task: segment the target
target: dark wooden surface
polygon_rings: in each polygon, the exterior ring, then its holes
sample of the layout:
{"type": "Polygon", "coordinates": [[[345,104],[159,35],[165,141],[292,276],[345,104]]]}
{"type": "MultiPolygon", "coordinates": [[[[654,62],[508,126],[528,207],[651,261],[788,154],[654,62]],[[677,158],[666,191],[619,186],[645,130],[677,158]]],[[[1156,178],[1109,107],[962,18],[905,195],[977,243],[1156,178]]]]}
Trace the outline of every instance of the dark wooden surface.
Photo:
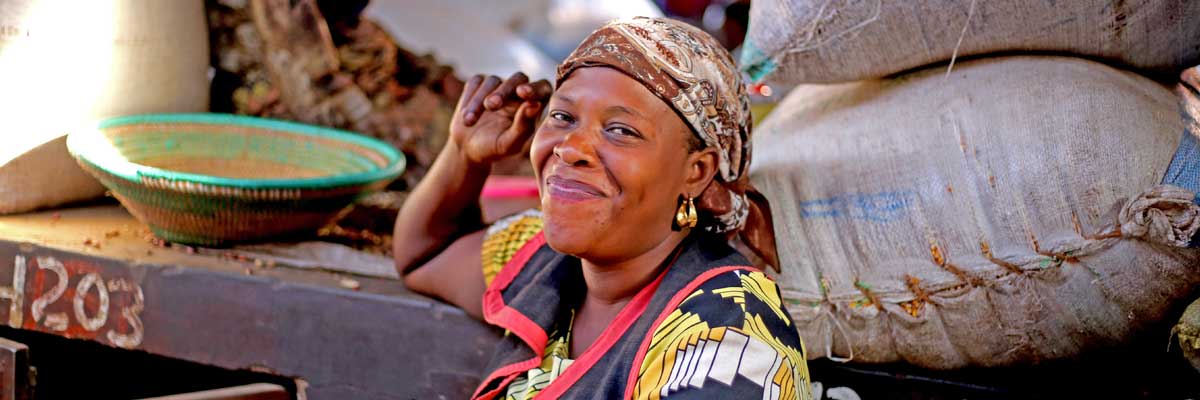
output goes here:
{"type": "Polygon", "coordinates": [[[246,369],[295,378],[309,399],[360,399],[463,398],[473,390],[498,332],[472,319],[457,309],[406,291],[398,281],[283,267],[265,268],[249,263],[155,247],[136,233],[140,226],[119,208],[106,206],[31,215],[0,217],[0,289],[0,298],[0,322],[19,329],[38,331],[230,369],[246,369]],[[346,288],[346,279],[355,280],[357,291],[346,288]]]}
{"type": "Polygon", "coordinates": [[[32,396],[29,363],[29,349],[25,344],[6,339],[0,338],[0,400],[30,400],[32,396]]]}
{"type": "Polygon", "coordinates": [[[282,387],[277,385],[261,383],[233,387],[172,395],[141,399],[144,400],[289,400],[289,393],[282,387]]]}

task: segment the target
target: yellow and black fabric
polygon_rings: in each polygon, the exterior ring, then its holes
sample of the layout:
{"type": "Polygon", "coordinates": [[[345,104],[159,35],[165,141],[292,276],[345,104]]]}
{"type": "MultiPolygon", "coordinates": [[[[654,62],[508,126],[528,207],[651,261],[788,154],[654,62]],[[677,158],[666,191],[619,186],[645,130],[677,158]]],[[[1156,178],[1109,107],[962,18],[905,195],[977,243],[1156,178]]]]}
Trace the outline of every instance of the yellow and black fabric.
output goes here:
{"type": "Polygon", "coordinates": [[[547,344],[541,364],[537,367],[529,370],[524,375],[513,380],[506,389],[503,398],[507,400],[525,400],[532,399],[559,376],[569,366],[575,361],[569,358],[570,348],[570,330],[573,319],[573,310],[569,319],[561,319],[550,336],[550,340],[547,344]]]}
{"type": "Polygon", "coordinates": [[[483,259],[489,286],[484,302],[486,320],[508,330],[474,398],[531,399],[567,398],[606,399],[614,398],[643,399],[810,399],[811,395],[804,347],[785,309],[776,283],[754,268],[723,241],[703,235],[693,235],[679,249],[675,259],[651,285],[638,294],[589,349],[575,359],[569,357],[571,321],[586,292],[578,259],[552,251],[544,241],[539,214],[530,211],[501,221],[485,240],[483,259]]]}
{"type": "Polygon", "coordinates": [[[759,271],[734,271],[712,277],[692,293],[655,328],[646,357],[642,363],[634,386],[633,399],[713,399],[717,398],[808,399],[810,385],[803,345],[783,307],[776,284],[759,271]]]}
{"type": "Polygon", "coordinates": [[[542,230],[543,224],[540,211],[532,209],[499,220],[489,227],[482,245],[481,259],[485,281],[489,285],[496,275],[513,257],[518,250],[527,243],[542,230]]]}

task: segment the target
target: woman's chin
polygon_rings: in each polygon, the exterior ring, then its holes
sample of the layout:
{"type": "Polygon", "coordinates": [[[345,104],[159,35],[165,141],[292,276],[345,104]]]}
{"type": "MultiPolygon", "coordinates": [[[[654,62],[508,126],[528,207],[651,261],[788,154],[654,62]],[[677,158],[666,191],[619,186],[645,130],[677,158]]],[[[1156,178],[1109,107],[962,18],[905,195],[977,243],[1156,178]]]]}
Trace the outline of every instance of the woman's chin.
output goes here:
{"type": "Polygon", "coordinates": [[[564,218],[554,218],[545,214],[543,230],[547,244],[557,252],[577,256],[585,253],[598,241],[594,237],[599,228],[594,222],[579,222],[564,218]]]}

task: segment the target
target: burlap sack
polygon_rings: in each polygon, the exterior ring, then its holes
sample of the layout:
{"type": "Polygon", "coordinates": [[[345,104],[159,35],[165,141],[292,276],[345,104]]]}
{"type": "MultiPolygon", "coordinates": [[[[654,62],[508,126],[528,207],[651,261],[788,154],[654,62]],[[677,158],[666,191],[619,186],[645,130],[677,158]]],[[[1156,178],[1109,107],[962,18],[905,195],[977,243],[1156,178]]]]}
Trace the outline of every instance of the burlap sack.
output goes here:
{"type": "Polygon", "coordinates": [[[1107,59],[1138,68],[1173,74],[1200,61],[1200,2],[1173,0],[1086,0],[1052,1],[1026,0],[756,0],[752,3],[749,30],[741,61],[757,82],[766,79],[794,84],[840,82],[876,78],[957,57],[1008,51],[1037,51],[1064,52],[1107,59]]]}
{"type": "Polygon", "coordinates": [[[1173,332],[1177,337],[1179,345],[1185,358],[1200,372],[1200,299],[1197,300],[1188,306],[1180,320],[1173,330],[1173,332]]]}
{"type": "Polygon", "coordinates": [[[751,180],[771,201],[783,270],[778,280],[810,355],[872,363],[901,361],[936,369],[1023,364],[1072,356],[1093,347],[1117,345],[1148,323],[1175,317],[1163,315],[1200,281],[1200,250],[1181,248],[1200,226],[1194,192],[1161,183],[1183,134],[1177,99],[1167,88],[1138,76],[1085,60],[1054,57],[1010,57],[962,63],[948,76],[939,68],[888,80],[796,88],[756,130],[751,180]]]}
{"type": "Polygon", "coordinates": [[[65,2],[57,0],[0,0],[0,214],[25,212],[98,197],[105,192],[100,183],[79,168],[66,149],[64,135],[94,120],[121,115],[157,112],[200,112],[208,110],[209,82],[207,75],[209,68],[208,36],[203,0],[91,0],[80,2],[65,2]]]}

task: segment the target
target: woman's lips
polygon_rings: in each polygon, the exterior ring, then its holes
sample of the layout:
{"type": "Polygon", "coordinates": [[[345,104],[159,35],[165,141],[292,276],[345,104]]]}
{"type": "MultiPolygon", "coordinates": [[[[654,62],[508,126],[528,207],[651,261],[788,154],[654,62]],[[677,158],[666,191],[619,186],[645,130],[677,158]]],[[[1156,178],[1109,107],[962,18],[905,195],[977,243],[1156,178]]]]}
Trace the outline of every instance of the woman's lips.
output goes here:
{"type": "Polygon", "coordinates": [[[549,176],[546,184],[549,193],[553,198],[565,200],[574,200],[579,201],[607,197],[603,191],[596,187],[578,180],[564,178],[557,176],[549,176]]]}

